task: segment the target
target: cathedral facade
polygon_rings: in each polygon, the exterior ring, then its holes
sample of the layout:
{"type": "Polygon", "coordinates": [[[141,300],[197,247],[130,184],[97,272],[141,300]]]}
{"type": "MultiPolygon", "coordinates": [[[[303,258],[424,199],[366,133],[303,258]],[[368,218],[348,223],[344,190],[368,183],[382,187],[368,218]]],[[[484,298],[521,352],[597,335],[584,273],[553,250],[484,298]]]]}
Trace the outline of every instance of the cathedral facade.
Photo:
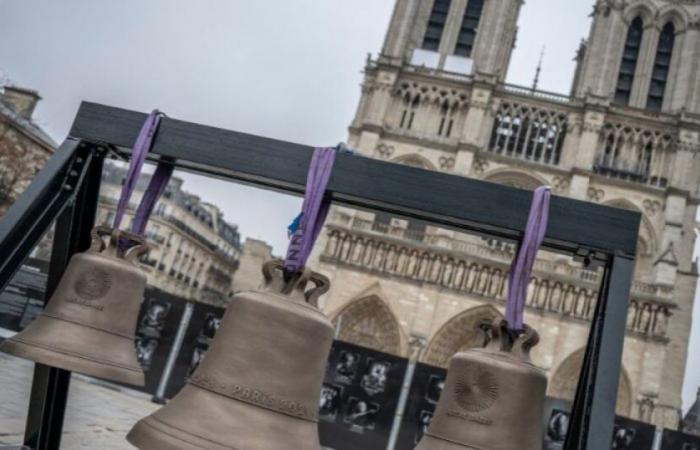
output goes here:
{"type": "MultiPolygon", "coordinates": [[[[590,36],[581,47],[569,96],[507,84],[505,79],[516,35],[522,0],[397,0],[382,51],[366,63],[361,99],[349,132],[349,145],[363,156],[529,189],[548,184],[556,195],[639,211],[643,216],[639,234],[636,271],[631,294],[617,408],[621,415],[677,429],[681,413],[681,397],[698,269],[693,259],[694,229],[700,190],[700,4],[695,0],[599,0],[594,7],[590,36]]],[[[480,344],[474,327],[476,323],[503,315],[508,270],[515,246],[388,215],[339,207],[333,208],[312,259],[313,265],[331,279],[333,289],[323,298],[323,307],[336,325],[339,339],[444,367],[454,352],[480,344]]],[[[573,399],[601,275],[564,256],[541,252],[529,284],[525,321],[538,330],[542,339],[533,356],[535,363],[548,372],[550,397],[573,399]]]]}

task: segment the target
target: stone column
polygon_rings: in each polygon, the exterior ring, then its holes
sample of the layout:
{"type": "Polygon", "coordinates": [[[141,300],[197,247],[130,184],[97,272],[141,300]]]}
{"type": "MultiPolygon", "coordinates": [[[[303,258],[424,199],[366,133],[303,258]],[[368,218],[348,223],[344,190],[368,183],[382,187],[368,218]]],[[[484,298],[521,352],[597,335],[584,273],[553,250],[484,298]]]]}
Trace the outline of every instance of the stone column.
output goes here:
{"type": "Polygon", "coordinates": [[[484,149],[487,144],[483,140],[484,135],[490,135],[492,124],[489,120],[489,106],[492,100],[493,85],[474,82],[472,92],[472,96],[466,116],[464,125],[460,139],[458,152],[456,157],[454,170],[458,175],[468,176],[471,172],[475,153],[484,149]]]}
{"type": "Polygon", "coordinates": [[[596,153],[600,144],[600,134],[605,121],[605,117],[604,102],[601,103],[599,99],[590,96],[587,100],[582,118],[581,129],[577,147],[569,149],[565,147],[565,151],[570,151],[574,154],[568,156],[572,169],[572,176],[570,188],[570,195],[576,199],[585,200],[588,198],[588,191],[590,180],[589,174],[593,169],[596,153]]]}
{"type": "Polygon", "coordinates": [[[496,76],[499,81],[504,81],[512,49],[515,44],[515,38],[517,30],[517,21],[522,4],[522,0],[487,0],[484,4],[473,52],[473,58],[475,62],[475,70],[487,74],[496,76]]]}
{"type": "Polygon", "coordinates": [[[401,62],[406,55],[409,44],[411,31],[415,24],[418,7],[421,2],[418,0],[396,0],[391,20],[386,34],[382,51],[382,55],[391,59],[398,63],[401,62]]]}
{"type": "Polygon", "coordinates": [[[617,75],[627,30],[627,25],[622,17],[621,7],[609,5],[597,5],[594,11],[594,18],[590,34],[590,40],[587,47],[576,95],[583,98],[588,94],[609,98],[614,92],[617,79],[617,75]]]}
{"type": "Polygon", "coordinates": [[[441,55],[439,67],[443,67],[447,56],[453,54],[454,52],[462,22],[463,17],[467,4],[467,0],[452,0],[448,17],[446,22],[441,41],[439,51],[441,55]]]}
{"type": "Polygon", "coordinates": [[[396,73],[387,71],[379,71],[370,86],[371,92],[369,99],[369,103],[366,109],[366,116],[362,123],[382,128],[384,124],[389,106],[391,102],[391,94],[397,75],[396,73]]]}
{"type": "Polygon", "coordinates": [[[633,82],[630,99],[629,106],[640,108],[646,108],[646,104],[654,65],[657,46],[659,40],[660,32],[654,24],[647,24],[644,28],[640,49],[637,62],[635,76],[633,82]]]}

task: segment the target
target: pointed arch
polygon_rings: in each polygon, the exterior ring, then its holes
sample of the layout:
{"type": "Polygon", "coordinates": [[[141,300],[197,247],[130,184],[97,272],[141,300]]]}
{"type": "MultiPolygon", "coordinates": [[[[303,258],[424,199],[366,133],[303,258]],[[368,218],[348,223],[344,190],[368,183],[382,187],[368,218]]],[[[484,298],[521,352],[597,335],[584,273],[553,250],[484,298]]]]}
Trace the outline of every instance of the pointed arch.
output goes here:
{"type": "Polygon", "coordinates": [[[483,338],[477,328],[478,324],[485,320],[491,321],[503,315],[491,305],[482,305],[465,311],[452,318],[435,333],[429,343],[421,359],[424,363],[440,367],[447,367],[450,359],[456,353],[467,349],[482,346],[483,338]]]}
{"type": "Polygon", "coordinates": [[[640,18],[644,26],[651,24],[658,13],[657,8],[651,0],[638,0],[637,2],[626,9],[623,16],[623,21],[629,27],[635,19],[640,18]]]}
{"type": "MultiPolygon", "coordinates": [[[[581,348],[568,356],[561,362],[551,377],[548,388],[548,395],[556,398],[573,401],[583,363],[585,352],[585,348],[581,348]]],[[[631,384],[626,371],[622,366],[619,380],[616,409],[617,414],[625,416],[629,416],[631,412],[632,401],[631,384]]]]}
{"type": "Polygon", "coordinates": [[[544,185],[548,185],[547,181],[541,178],[537,175],[533,173],[511,168],[502,168],[489,172],[484,178],[484,180],[508,186],[531,190],[544,185]]]}
{"type": "Polygon", "coordinates": [[[658,10],[656,22],[661,30],[667,23],[672,23],[677,34],[685,32],[689,24],[692,20],[692,14],[684,6],[676,4],[666,4],[658,10]]]}
{"type": "Polygon", "coordinates": [[[390,161],[395,163],[434,171],[437,169],[430,160],[419,154],[412,153],[410,154],[402,155],[395,158],[390,161]]]}
{"type": "Polygon", "coordinates": [[[645,22],[642,14],[638,14],[635,18],[631,20],[626,34],[625,43],[622,52],[620,67],[618,73],[618,78],[615,90],[614,98],[614,102],[625,106],[629,104],[641,49],[642,37],[644,32],[645,22]]]}
{"type": "Polygon", "coordinates": [[[405,352],[405,339],[399,323],[394,313],[378,294],[369,292],[350,302],[334,316],[332,322],[339,330],[337,339],[380,351],[402,356],[405,352]]]}

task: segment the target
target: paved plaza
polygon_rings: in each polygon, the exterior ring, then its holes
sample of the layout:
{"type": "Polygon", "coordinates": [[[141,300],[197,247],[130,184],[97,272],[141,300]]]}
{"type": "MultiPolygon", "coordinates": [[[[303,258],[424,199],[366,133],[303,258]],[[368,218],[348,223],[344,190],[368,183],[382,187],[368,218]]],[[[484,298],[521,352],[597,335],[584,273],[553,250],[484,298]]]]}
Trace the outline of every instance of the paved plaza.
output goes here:
{"type": "MultiPolygon", "coordinates": [[[[73,375],[72,379],[61,448],[69,450],[76,449],[90,449],[111,450],[134,449],[125,441],[125,435],[136,421],[160,407],[150,401],[148,395],[135,391],[113,387],[107,384],[100,384],[86,377],[73,375]]],[[[33,370],[33,363],[0,353],[0,441],[0,446],[17,445],[22,442],[33,370]]]]}

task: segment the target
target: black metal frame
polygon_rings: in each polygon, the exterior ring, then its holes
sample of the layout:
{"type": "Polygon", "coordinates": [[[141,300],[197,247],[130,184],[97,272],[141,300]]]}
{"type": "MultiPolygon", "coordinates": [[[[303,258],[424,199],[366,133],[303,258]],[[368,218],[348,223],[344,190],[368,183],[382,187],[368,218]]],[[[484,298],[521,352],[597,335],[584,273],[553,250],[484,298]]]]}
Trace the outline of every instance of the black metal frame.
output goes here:
{"type": "MultiPolygon", "coordinates": [[[[594,450],[610,447],[628,301],[641,214],[560,197],[552,197],[550,224],[542,247],[582,258],[587,266],[604,265],[604,274],[572,415],[572,423],[566,448],[594,450]]],[[[87,248],[97,206],[102,163],[106,150],[113,150],[127,157],[147,114],[91,103],[82,103],[68,138],[0,222],[0,287],[4,287],[23,260],[56,218],[56,235],[62,238],[54,240],[47,295],[48,299],[72,254],[87,248]]],[[[526,191],[467,178],[387,163],[353,155],[339,154],[328,188],[328,194],[334,202],[359,208],[383,211],[431,222],[443,226],[515,241],[523,235],[532,194],[526,191]]],[[[181,169],[297,194],[303,194],[312,147],[163,118],[150,155],[151,159],[171,162],[181,169]]],[[[24,443],[36,449],[46,450],[59,448],[71,372],[36,365],[24,443]]]]}

